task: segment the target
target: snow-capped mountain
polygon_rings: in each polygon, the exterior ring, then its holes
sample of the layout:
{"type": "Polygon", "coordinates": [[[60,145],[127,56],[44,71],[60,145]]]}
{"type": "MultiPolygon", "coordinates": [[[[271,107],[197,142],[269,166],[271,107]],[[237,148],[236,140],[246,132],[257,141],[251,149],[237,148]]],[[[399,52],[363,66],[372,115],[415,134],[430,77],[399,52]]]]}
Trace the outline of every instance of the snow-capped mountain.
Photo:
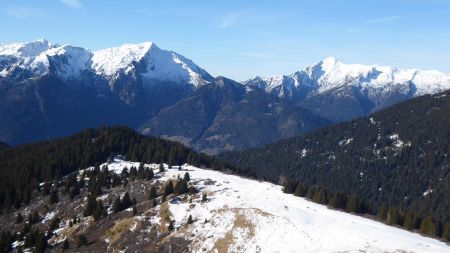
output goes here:
{"type": "Polygon", "coordinates": [[[65,135],[84,128],[102,125],[125,125],[136,128],[151,118],[163,108],[171,105],[184,98],[200,87],[212,82],[214,78],[190,60],[174,52],[161,49],[151,42],[136,44],[128,44],[113,48],[104,49],[92,52],[83,48],[66,45],[62,46],[45,40],[38,40],[34,42],[6,44],[0,45],[0,119],[0,140],[15,144],[65,135]]]}
{"type": "Polygon", "coordinates": [[[22,75],[22,79],[44,75],[52,73],[64,79],[81,79],[83,71],[89,71],[93,74],[104,78],[110,81],[116,80],[119,75],[132,73],[148,82],[155,81],[183,83],[192,85],[196,87],[207,83],[213,79],[207,72],[188,59],[174,52],[160,49],[152,41],[139,44],[126,44],[119,47],[103,49],[92,53],[85,49],[68,45],[62,46],[50,42],[46,40],[38,40],[31,42],[0,45],[0,76],[5,77],[11,76],[21,69],[30,75],[22,75]]]}
{"type": "MultiPolygon", "coordinates": [[[[331,57],[290,75],[273,76],[265,78],[258,77],[245,81],[244,84],[253,87],[257,87],[267,92],[289,100],[301,106],[305,107],[333,120],[338,121],[346,120],[365,115],[375,110],[388,106],[405,99],[427,94],[433,94],[450,89],[450,74],[443,73],[438,71],[426,71],[415,69],[401,69],[377,65],[369,66],[357,64],[345,64],[331,57]],[[334,110],[329,111],[325,108],[327,104],[339,107],[345,103],[354,106],[361,110],[337,116],[334,110]],[[344,99],[344,101],[335,101],[344,99]]],[[[342,110],[347,111],[352,110],[346,104],[342,110]]]]}
{"type": "Polygon", "coordinates": [[[21,81],[29,78],[42,76],[48,74],[53,73],[64,79],[73,79],[80,78],[82,72],[87,70],[91,67],[89,63],[93,53],[81,48],[70,46],[61,46],[51,43],[46,40],[38,40],[33,42],[23,43],[17,43],[0,45],[0,77],[6,78],[10,78],[14,77],[14,81],[21,81]]]}
{"type": "Polygon", "coordinates": [[[174,52],[159,49],[153,42],[146,42],[141,44],[126,44],[119,47],[105,49],[94,52],[92,59],[92,67],[98,75],[106,76],[109,79],[113,78],[121,72],[127,74],[139,67],[142,72],[143,79],[153,79],[163,81],[170,81],[182,83],[188,83],[197,87],[210,82],[212,78],[206,71],[196,65],[190,60],[174,52]]]}

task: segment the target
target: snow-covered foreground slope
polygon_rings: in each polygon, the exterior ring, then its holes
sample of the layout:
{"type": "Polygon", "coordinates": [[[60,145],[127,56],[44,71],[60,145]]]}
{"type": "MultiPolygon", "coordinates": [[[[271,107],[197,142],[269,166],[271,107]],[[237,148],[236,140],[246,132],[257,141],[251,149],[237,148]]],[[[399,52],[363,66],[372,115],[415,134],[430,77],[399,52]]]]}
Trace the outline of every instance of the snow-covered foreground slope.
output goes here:
{"type": "MultiPolygon", "coordinates": [[[[201,169],[186,165],[180,170],[176,167],[167,170],[159,180],[164,181],[178,176],[183,177],[187,171],[190,175],[190,184],[195,185],[201,194],[206,193],[208,199],[205,203],[198,198],[191,201],[183,200],[182,196],[170,200],[168,205],[171,217],[175,222],[175,231],[169,237],[180,237],[190,240],[190,252],[434,252],[450,252],[450,247],[445,243],[368,219],[342,212],[329,209],[325,206],[313,203],[304,199],[283,193],[280,186],[265,182],[261,182],[219,172],[201,169]],[[186,226],[189,215],[193,217],[194,223],[186,226]]],[[[118,173],[124,167],[137,166],[138,164],[117,160],[108,167],[118,173]]],[[[159,223],[161,218],[157,215],[150,218],[152,223],[159,223]]],[[[155,169],[155,174],[158,174],[157,165],[147,165],[155,169]]]]}

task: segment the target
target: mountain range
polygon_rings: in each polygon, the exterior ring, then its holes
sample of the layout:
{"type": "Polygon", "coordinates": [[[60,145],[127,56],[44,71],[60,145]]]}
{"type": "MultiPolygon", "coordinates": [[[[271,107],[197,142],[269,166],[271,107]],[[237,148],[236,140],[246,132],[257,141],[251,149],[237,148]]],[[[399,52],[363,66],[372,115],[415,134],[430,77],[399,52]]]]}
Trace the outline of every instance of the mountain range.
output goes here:
{"type": "Polygon", "coordinates": [[[151,42],[124,45],[92,52],[83,48],[67,45],[59,45],[43,39],[31,42],[0,45],[0,141],[15,145],[64,136],[88,127],[97,127],[103,125],[124,125],[140,130],[144,133],[181,141],[197,150],[212,153],[257,147],[282,139],[302,134],[333,123],[361,117],[401,101],[421,95],[434,93],[450,88],[450,75],[436,71],[404,70],[389,67],[354,65],[346,65],[333,58],[328,58],[291,75],[262,78],[258,77],[241,83],[222,77],[214,77],[190,60],[174,52],[161,49],[151,42]]]}

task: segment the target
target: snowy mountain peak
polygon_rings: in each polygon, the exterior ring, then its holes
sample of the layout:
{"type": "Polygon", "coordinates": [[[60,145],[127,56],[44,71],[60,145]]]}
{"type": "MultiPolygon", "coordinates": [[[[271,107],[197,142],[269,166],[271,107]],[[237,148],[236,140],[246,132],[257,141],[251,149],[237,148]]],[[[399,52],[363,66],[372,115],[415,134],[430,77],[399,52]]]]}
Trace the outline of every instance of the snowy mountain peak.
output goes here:
{"type": "Polygon", "coordinates": [[[59,46],[56,44],[51,43],[47,40],[44,39],[40,39],[35,41],[22,43],[0,44],[0,55],[6,56],[25,57],[34,57],[50,49],[59,46]]]}
{"type": "MultiPolygon", "coordinates": [[[[289,76],[274,76],[263,78],[256,78],[243,82],[248,85],[259,87],[271,93],[278,93],[289,88],[296,87],[299,91],[301,87],[307,87],[313,89],[312,93],[315,94],[348,86],[352,86],[359,89],[376,90],[381,93],[385,92],[389,92],[395,87],[413,85],[413,89],[416,95],[420,95],[440,92],[446,89],[450,89],[450,74],[443,73],[438,71],[424,71],[416,69],[398,69],[393,67],[374,65],[370,66],[358,64],[344,64],[333,57],[329,57],[289,76]]],[[[286,94],[277,94],[282,97],[286,94]]]]}
{"type": "Polygon", "coordinates": [[[146,79],[164,81],[169,81],[183,83],[188,83],[197,86],[210,82],[212,78],[207,72],[199,67],[190,60],[174,52],[160,49],[152,41],[139,44],[127,44],[117,47],[105,49],[94,52],[92,67],[96,73],[111,78],[122,72],[127,74],[140,67],[142,77],[146,79]]]}
{"type": "Polygon", "coordinates": [[[90,72],[111,82],[117,79],[121,74],[130,75],[134,78],[141,78],[144,82],[149,81],[173,82],[183,84],[187,84],[196,87],[211,82],[214,78],[190,60],[174,52],[160,49],[152,42],[146,42],[138,44],[125,44],[121,46],[99,50],[93,53],[85,49],[68,45],[62,46],[50,42],[44,39],[23,43],[0,44],[0,77],[17,76],[21,78],[29,78],[54,73],[64,79],[82,79],[85,72],[90,72]],[[24,72],[24,74],[17,75],[18,72],[24,72]]]}

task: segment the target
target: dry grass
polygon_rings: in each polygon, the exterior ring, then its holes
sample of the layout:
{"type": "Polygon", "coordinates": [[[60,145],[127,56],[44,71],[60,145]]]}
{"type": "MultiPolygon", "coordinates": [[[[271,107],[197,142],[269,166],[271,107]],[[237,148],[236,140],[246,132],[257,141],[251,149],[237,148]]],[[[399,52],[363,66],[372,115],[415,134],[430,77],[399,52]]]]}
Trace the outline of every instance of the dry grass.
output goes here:
{"type": "Polygon", "coordinates": [[[258,209],[248,209],[233,208],[229,209],[222,209],[218,211],[218,215],[227,215],[226,212],[234,212],[235,218],[233,223],[233,227],[227,232],[223,238],[218,239],[215,243],[214,247],[212,248],[211,252],[226,253],[229,249],[235,242],[234,238],[233,233],[238,230],[242,230],[246,231],[245,235],[246,239],[252,239],[255,235],[255,226],[246,216],[246,212],[250,211],[260,215],[266,216],[271,215],[262,211],[258,209]]]}
{"type": "Polygon", "coordinates": [[[168,202],[165,202],[160,205],[160,212],[159,210],[160,218],[160,222],[161,232],[166,231],[166,224],[168,224],[170,222],[171,218],[171,214],[169,208],[168,202]]]}
{"type": "Polygon", "coordinates": [[[104,238],[109,240],[111,245],[121,238],[124,233],[128,231],[131,226],[133,226],[136,221],[132,218],[124,218],[124,219],[117,223],[112,227],[105,232],[104,237],[104,238]]]}

